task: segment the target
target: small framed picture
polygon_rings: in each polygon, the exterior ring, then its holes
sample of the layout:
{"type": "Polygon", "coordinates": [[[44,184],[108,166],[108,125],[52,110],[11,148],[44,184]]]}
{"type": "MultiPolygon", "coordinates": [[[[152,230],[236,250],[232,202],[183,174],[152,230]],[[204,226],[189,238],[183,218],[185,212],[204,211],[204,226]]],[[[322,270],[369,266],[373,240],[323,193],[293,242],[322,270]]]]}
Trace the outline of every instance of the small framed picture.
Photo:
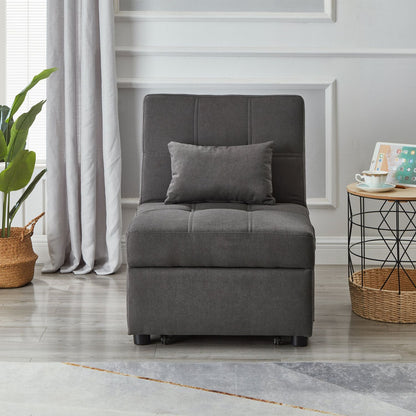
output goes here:
{"type": "Polygon", "coordinates": [[[377,142],[374,151],[371,163],[370,170],[381,171],[387,171],[389,172],[386,183],[397,184],[416,187],[416,144],[404,144],[384,142],[377,142]]]}

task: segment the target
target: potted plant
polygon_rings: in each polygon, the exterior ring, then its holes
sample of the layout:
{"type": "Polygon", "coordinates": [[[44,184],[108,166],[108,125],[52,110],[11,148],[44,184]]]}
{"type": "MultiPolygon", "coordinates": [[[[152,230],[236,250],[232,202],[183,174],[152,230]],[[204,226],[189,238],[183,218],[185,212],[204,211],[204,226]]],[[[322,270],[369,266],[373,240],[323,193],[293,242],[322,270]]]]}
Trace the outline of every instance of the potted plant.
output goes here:
{"type": "Polygon", "coordinates": [[[21,114],[14,122],[14,116],[24,101],[28,92],[40,81],[47,78],[57,68],[51,68],[43,71],[34,77],[29,85],[16,96],[11,107],[0,105],[0,158],[1,166],[0,171],[0,191],[2,195],[1,207],[2,212],[0,234],[0,288],[23,286],[32,280],[37,256],[33,251],[31,239],[36,222],[43,214],[34,219],[26,227],[12,227],[13,220],[19,209],[45,173],[45,168],[31,181],[36,160],[36,152],[25,149],[29,129],[42,109],[46,100],[41,101],[33,106],[28,112],[21,114]],[[11,207],[11,192],[20,190],[26,188],[21,196],[15,204],[11,207]]]}

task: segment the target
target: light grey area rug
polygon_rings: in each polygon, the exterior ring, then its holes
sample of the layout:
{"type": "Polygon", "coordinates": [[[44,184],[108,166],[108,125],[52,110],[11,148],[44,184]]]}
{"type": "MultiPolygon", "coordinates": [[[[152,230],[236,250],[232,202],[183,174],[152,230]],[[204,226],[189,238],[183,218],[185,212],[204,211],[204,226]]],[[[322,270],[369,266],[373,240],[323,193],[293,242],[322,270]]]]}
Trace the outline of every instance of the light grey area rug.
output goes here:
{"type": "Polygon", "coordinates": [[[0,363],[0,415],[30,415],[34,416],[65,415],[179,415],[183,416],[228,415],[286,415],[395,416],[416,415],[416,364],[366,363],[311,363],[183,362],[148,361],[144,362],[125,361],[121,362],[55,363],[0,363]]]}

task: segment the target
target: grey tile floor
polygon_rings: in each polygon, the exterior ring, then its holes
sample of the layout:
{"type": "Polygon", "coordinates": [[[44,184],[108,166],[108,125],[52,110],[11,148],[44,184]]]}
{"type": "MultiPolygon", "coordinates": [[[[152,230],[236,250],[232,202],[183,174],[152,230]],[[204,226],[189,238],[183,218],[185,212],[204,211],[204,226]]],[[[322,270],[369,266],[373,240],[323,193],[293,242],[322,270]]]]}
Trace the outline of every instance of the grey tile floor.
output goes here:
{"type": "Polygon", "coordinates": [[[136,361],[112,362],[106,361],[80,364],[60,363],[0,363],[0,414],[17,416],[78,415],[171,415],[192,416],[227,415],[231,416],[252,415],[283,415],[304,416],[321,415],[344,416],[416,416],[416,391],[414,385],[415,364],[398,364],[390,363],[368,364],[243,362],[205,362],[193,363],[157,361],[136,361]]]}
{"type": "Polygon", "coordinates": [[[125,269],[110,277],[59,275],[42,275],[37,268],[33,284],[18,289],[0,290],[0,415],[26,416],[71,415],[184,415],[286,415],[385,416],[415,416],[416,402],[416,325],[395,325],[365,320],[351,313],[345,266],[321,266],[316,268],[316,319],[309,347],[274,346],[271,337],[186,337],[173,345],[161,345],[156,337],[149,346],[135,346],[127,333],[125,303],[126,277],[125,269]]]}
{"type": "Polygon", "coordinates": [[[127,333],[125,304],[126,274],[125,269],[110,277],[99,277],[92,275],[83,278],[60,274],[42,275],[37,268],[33,283],[23,288],[0,290],[0,361],[94,361],[117,360],[238,360],[287,362],[306,361],[330,361],[407,362],[416,361],[416,325],[389,324],[362,319],[351,312],[345,266],[317,266],[316,271],[316,317],[313,335],[307,348],[294,348],[290,346],[274,346],[271,337],[189,337],[172,345],[164,346],[156,339],[148,346],[135,346],[127,333]]]}

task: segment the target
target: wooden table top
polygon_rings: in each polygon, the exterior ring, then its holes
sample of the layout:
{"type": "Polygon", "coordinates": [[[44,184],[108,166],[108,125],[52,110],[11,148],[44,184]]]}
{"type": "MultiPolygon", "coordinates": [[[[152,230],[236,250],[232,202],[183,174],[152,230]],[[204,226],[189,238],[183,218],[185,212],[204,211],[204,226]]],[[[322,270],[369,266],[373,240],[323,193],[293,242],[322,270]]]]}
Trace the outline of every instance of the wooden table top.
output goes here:
{"type": "Polygon", "coordinates": [[[374,199],[384,200],[399,201],[412,201],[416,200],[416,187],[406,187],[394,188],[390,191],[377,193],[369,192],[364,191],[357,187],[358,183],[353,183],[348,185],[347,186],[347,192],[351,194],[363,197],[374,199]]]}

